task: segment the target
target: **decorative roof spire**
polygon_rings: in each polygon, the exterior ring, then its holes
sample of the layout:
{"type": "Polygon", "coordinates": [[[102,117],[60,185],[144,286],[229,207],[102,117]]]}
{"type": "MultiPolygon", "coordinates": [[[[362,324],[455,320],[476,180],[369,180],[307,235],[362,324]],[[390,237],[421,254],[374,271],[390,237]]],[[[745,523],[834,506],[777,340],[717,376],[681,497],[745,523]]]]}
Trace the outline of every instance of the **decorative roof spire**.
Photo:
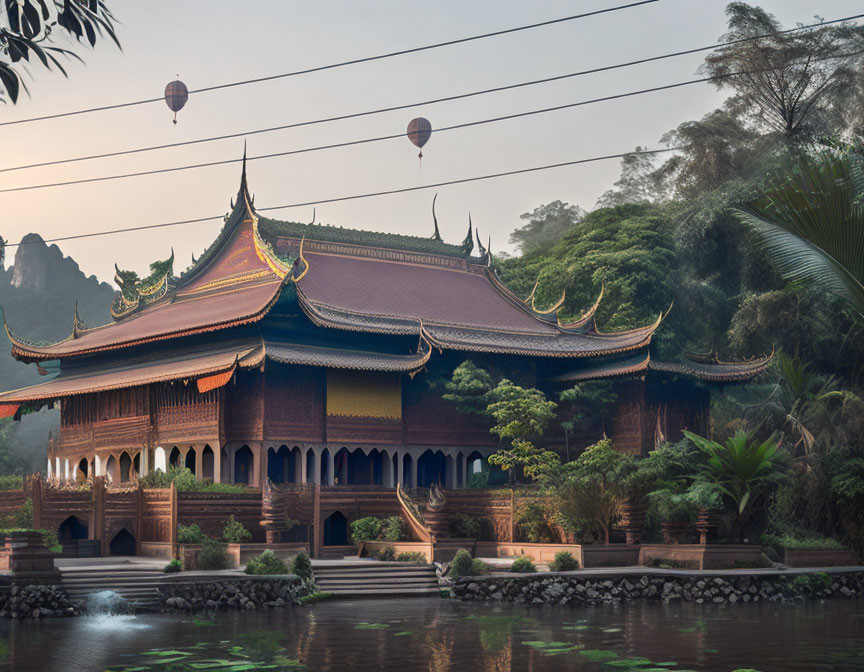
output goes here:
{"type": "Polygon", "coordinates": [[[474,231],[476,240],[477,247],[479,251],[481,258],[485,258],[488,252],[486,247],[484,247],[480,239],[479,232],[479,227],[476,227],[474,231]]]}
{"type": "Polygon", "coordinates": [[[462,250],[465,255],[468,256],[471,254],[474,248],[473,227],[470,212],[469,213],[469,224],[468,231],[466,237],[461,244],[462,250]]]}
{"type": "Polygon", "coordinates": [[[438,241],[442,240],[439,229],[436,215],[435,210],[435,205],[437,198],[437,192],[433,198],[432,209],[432,213],[434,225],[434,232],[431,239],[438,241]]]}

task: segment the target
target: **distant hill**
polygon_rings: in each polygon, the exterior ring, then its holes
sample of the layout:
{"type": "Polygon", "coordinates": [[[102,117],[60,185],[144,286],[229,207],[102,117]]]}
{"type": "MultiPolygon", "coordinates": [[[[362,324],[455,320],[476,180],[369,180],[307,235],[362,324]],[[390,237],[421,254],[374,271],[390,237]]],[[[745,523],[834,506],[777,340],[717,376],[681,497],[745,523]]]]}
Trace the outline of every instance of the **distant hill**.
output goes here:
{"type": "MultiPolygon", "coordinates": [[[[76,300],[80,318],[89,325],[96,326],[111,321],[109,309],[114,292],[111,286],[83,273],[73,259],[65,256],[56,245],[48,246],[38,234],[27,234],[16,251],[13,264],[7,269],[0,268],[0,304],[4,311],[7,323],[15,335],[28,340],[52,342],[65,338],[71,333],[76,300]]],[[[28,471],[44,469],[45,449],[49,432],[59,427],[59,411],[44,409],[38,413],[25,416],[19,423],[13,423],[11,456],[28,471]]],[[[0,331],[0,390],[7,390],[35,384],[44,379],[38,375],[35,365],[25,365],[11,358],[11,345],[4,331],[0,331]]]]}

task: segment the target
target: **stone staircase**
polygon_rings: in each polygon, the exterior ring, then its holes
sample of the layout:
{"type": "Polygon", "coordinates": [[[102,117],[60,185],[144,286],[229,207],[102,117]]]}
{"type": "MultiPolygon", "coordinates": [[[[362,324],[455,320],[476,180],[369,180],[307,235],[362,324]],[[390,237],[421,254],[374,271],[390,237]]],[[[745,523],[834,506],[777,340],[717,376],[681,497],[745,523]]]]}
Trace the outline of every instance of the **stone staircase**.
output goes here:
{"type": "Polygon", "coordinates": [[[440,592],[434,566],[418,565],[401,562],[389,562],[356,560],[350,561],[341,562],[313,563],[314,574],[319,590],[341,597],[402,597],[437,596],[440,592]]]}
{"type": "Polygon", "coordinates": [[[60,566],[61,585],[70,598],[84,602],[89,594],[105,590],[111,590],[117,593],[127,601],[135,611],[149,611],[157,609],[160,605],[158,594],[158,586],[164,581],[165,575],[160,569],[134,564],[125,564],[120,563],[109,565],[79,566],[60,566]]]}

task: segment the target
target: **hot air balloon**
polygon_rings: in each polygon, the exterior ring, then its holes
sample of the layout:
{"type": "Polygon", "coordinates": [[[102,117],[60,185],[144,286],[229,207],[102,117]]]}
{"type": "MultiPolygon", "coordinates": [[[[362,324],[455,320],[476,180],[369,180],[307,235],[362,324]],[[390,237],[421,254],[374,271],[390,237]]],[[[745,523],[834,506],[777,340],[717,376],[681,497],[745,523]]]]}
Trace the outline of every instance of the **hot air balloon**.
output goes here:
{"type": "Polygon", "coordinates": [[[185,84],[178,79],[167,84],[164,95],[167,106],[174,112],[173,124],[177,124],[176,114],[185,106],[189,96],[188,90],[185,84]]]}
{"type": "Polygon", "coordinates": [[[407,136],[412,143],[422,150],[417,154],[420,159],[423,157],[422,148],[427,142],[431,136],[432,128],[431,123],[425,118],[419,117],[412,120],[409,124],[407,130],[407,136]]]}

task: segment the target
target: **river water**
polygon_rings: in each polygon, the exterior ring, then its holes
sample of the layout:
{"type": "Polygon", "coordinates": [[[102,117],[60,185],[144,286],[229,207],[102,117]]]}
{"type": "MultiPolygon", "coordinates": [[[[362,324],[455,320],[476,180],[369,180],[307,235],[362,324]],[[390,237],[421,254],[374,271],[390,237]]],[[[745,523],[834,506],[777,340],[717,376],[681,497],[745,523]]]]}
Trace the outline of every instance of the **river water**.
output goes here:
{"type": "Polygon", "coordinates": [[[465,603],[437,598],[324,602],[301,608],[192,617],[154,616],[103,616],[53,620],[0,623],[0,669],[39,672],[178,672],[183,671],[242,672],[258,670],[323,671],[473,672],[550,671],[614,672],[618,670],[760,670],[843,671],[864,670],[864,602],[848,600],[801,604],[664,605],[639,603],[601,607],[519,607],[465,603]]]}

